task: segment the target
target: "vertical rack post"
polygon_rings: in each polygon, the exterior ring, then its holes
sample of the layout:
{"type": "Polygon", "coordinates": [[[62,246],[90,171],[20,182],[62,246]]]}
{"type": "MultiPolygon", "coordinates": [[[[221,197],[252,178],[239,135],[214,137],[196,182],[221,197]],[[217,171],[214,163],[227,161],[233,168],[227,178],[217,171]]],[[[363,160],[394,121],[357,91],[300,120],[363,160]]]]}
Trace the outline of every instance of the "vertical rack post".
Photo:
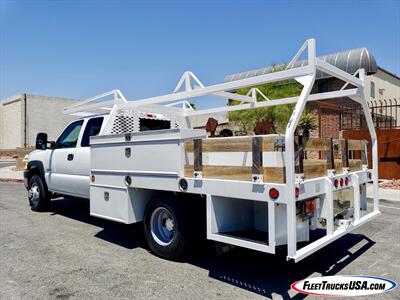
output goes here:
{"type": "Polygon", "coordinates": [[[342,164],[343,168],[349,168],[349,162],[348,143],[348,139],[345,139],[344,142],[343,148],[341,150],[341,154],[342,164]]]}
{"type": "Polygon", "coordinates": [[[334,158],[333,140],[331,137],[330,140],[330,147],[328,151],[327,152],[327,159],[328,169],[333,170],[335,169],[334,158]]]}
{"type": "Polygon", "coordinates": [[[355,173],[352,177],[352,181],[354,198],[354,220],[358,222],[360,218],[360,189],[359,176],[356,174],[355,173]]]}
{"type": "Polygon", "coordinates": [[[193,145],[194,165],[194,177],[197,179],[201,179],[203,174],[202,175],[203,170],[202,153],[202,139],[194,139],[193,141],[193,145]]]}
{"type": "Polygon", "coordinates": [[[287,221],[287,257],[295,257],[297,250],[297,233],[296,204],[296,199],[294,194],[295,186],[295,169],[294,165],[295,161],[294,152],[294,133],[300,119],[300,118],[312,89],[315,80],[316,68],[316,57],[315,40],[311,39],[307,41],[308,59],[309,74],[295,79],[302,83],[303,87],[295,107],[286,128],[285,135],[285,156],[286,168],[285,172],[287,197],[286,203],[287,221]]]}
{"type": "Polygon", "coordinates": [[[295,170],[296,174],[303,174],[304,172],[304,161],[303,163],[304,157],[304,153],[303,138],[304,137],[299,135],[298,138],[297,148],[295,144],[296,156],[296,161],[295,170]]]}
{"type": "Polygon", "coordinates": [[[365,141],[363,141],[364,146],[363,148],[365,149],[361,150],[361,155],[362,165],[368,166],[366,165],[368,165],[367,150],[367,142],[365,141]]]}
{"type": "Polygon", "coordinates": [[[359,88],[358,95],[351,97],[361,104],[370,134],[372,146],[372,159],[373,191],[373,203],[374,211],[379,212],[379,202],[378,179],[378,145],[377,136],[374,125],[367,103],[365,92],[365,70],[361,68],[359,74],[359,78],[363,84],[362,89],[359,88]]]}
{"type": "Polygon", "coordinates": [[[252,181],[256,183],[260,183],[263,182],[263,156],[262,141],[262,137],[258,136],[256,136],[252,138],[252,181]]]}

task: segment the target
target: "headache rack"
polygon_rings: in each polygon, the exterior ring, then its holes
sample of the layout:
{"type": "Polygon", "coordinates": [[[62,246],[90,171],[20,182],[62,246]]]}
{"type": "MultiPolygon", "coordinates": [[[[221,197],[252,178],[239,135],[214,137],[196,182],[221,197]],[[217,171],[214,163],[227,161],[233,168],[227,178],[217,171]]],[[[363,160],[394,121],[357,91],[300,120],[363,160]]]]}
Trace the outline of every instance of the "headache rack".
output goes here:
{"type": "MultiPolygon", "coordinates": [[[[166,190],[207,195],[207,235],[209,239],[249,248],[273,254],[277,245],[287,244],[287,258],[298,261],[368,221],[379,215],[377,139],[364,91],[365,72],[362,68],[352,75],[316,57],[315,39],[309,39],[302,46],[284,70],[262,75],[206,86],[191,72],[184,72],[173,93],[134,101],[127,101],[118,90],[103,94],[66,109],[64,113],[86,115],[107,111],[109,116],[98,137],[91,138],[93,157],[111,154],[106,146],[120,147],[128,160],[117,166],[104,164],[100,159],[92,161],[92,174],[120,175],[132,178],[129,184],[118,187],[126,190],[130,188],[166,190]],[[372,168],[367,167],[367,142],[326,138],[311,138],[304,140],[294,133],[307,102],[334,99],[347,97],[359,104],[363,110],[371,138],[372,168]],[[191,120],[193,116],[267,107],[295,103],[295,107],[283,135],[270,135],[217,138],[207,138],[204,131],[191,129],[191,120]],[[325,220],[326,235],[299,249],[297,242],[310,240],[308,229],[316,226],[298,218],[299,203],[305,199],[318,198],[319,216],[325,220]],[[262,84],[291,79],[303,85],[300,96],[270,100],[263,94],[264,101],[257,101],[258,90],[254,87],[262,84]],[[336,91],[311,94],[317,70],[344,81],[344,86],[336,91]],[[351,218],[337,222],[335,215],[334,194],[341,191],[351,193],[352,203],[351,218]],[[171,129],[152,132],[140,132],[138,121],[140,115],[171,121],[171,129]],[[194,110],[189,103],[190,98],[213,96],[225,100],[220,107],[194,110]],[[373,180],[373,211],[367,213],[365,184],[373,180]],[[323,151],[326,158],[313,160],[304,158],[304,151],[323,151]],[[252,234],[242,237],[248,228],[268,233],[261,238],[252,234]],[[307,49],[307,65],[295,67],[295,63],[307,49]],[[361,159],[349,159],[348,154],[350,150],[361,151],[361,159]],[[146,165],[147,153],[158,153],[160,157],[153,156],[151,166],[146,165]],[[247,87],[253,87],[247,95],[239,95],[234,91],[247,87]],[[226,105],[226,99],[239,100],[240,104],[232,106],[226,105]],[[249,216],[239,224],[237,220],[243,217],[243,212],[248,212],[249,216]],[[171,160],[166,164],[164,156],[171,153],[171,160]],[[333,151],[339,151],[341,159],[335,159],[333,151]],[[275,200],[271,191],[276,191],[280,197],[275,200]],[[183,179],[186,187],[181,187],[183,179]],[[155,188],[155,179],[159,180],[155,188]]],[[[103,187],[92,184],[93,189],[103,187]]]]}

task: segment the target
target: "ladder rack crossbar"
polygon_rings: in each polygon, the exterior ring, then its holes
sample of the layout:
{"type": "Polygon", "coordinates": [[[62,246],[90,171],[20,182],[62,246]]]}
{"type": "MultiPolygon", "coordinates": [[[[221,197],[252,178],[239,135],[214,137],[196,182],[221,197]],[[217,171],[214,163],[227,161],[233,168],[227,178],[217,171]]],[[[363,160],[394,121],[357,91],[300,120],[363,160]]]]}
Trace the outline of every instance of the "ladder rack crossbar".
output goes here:
{"type": "MultiPolygon", "coordinates": [[[[310,42],[315,48],[315,41],[311,39],[305,42],[290,62],[285,70],[275,72],[266,74],[208,86],[204,86],[196,76],[191,71],[186,71],[180,79],[173,93],[128,102],[119,90],[113,90],[88,99],[64,109],[64,114],[73,114],[86,113],[97,110],[110,110],[115,104],[120,108],[132,108],[157,104],[168,104],[178,101],[186,101],[192,98],[207,96],[213,96],[237,100],[246,103],[233,106],[229,106],[225,105],[210,109],[201,109],[194,111],[190,110],[185,110],[184,114],[187,116],[194,115],[202,115],[212,113],[251,109],[262,107],[288,104],[298,102],[298,97],[288,98],[257,102],[254,98],[247,95],[241,95],[233,93],[240,88],[252,87],[266,83],[292,79],[299,80],[308,76],[315,76],[317,70],[324,72],[342,80],[347,84],[352,84],[358,88],[363,87],[363,82],[355,76],[359,71],[352,75],[316,57],[313,49],[310,60],[313,64],[294,68],[294,64],[306,49],[310,50],[310,42]],[[113,94],[114,99],[105,101],[98,101],[113,94]],[[183,87],[187,88],[183,91],[178,91],[183,87]],[[193,85],[191,80],[194,80],[193,85]]],[[[310,95],[307,101],[335,98],[348,96],[349,90],[344,90],[310,95]]],[[[351,95],[356,95],[355,89],[351,89],[351,95]]]]}

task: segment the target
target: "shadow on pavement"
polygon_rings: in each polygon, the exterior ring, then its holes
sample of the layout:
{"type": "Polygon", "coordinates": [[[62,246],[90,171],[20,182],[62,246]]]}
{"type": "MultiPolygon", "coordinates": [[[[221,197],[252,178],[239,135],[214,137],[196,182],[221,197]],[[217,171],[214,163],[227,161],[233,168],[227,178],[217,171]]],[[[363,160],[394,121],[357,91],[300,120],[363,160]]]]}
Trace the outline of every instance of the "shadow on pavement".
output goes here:
{"type": "Polygon", "coordinates": [[[142,224],[137,224],[127,225],[112,221],[90,216],[89,201],[85,199],[63,198],[59,198],[57,199],[53,199],[50,203],[49,211],[55,215],[59,215],[79,221],[102,228],[95,236],[101,239],[129,249],[133,249],[139,247],[148,249],[147,242],[146,242],[142,228],[142,224]]]}
{"type": "Polygon", "coordinates": [[[354,234],[348,234],[340,239],[307,258],[295,264],[296,263],[286,261],[286,251],[283,249],[278,249],[276,256],[241,248],[237,248],[218,257],[193,257],[188,262],[205,269],[209,269],[209,276],[216,279],[264,296],[272,298],[273,294],[279,295],[286,299],[303,299],[307,295],[298,294],[290,290],[290,285],[297,281],[312,276],[327,276],[334,275],[360,256],[376,243],[362,235],[354,234]],[[357,248],[357,250],[351,250],[352,247],[357,248]]]}
{"type": "MultiPolygon", "coordinates": [[[[199,249],[190,257],[186,258],[183,262],[208,270],[211,278],[218,280],[263,296],[272,298],[273,295],[279,295],[286,299],[303,299],[307,296],[290,290],[290,285],[294,282],[312,276],[327,276],[334,275],[371,248],[375,243],[361,234],[348,234],[296,264],[286,261],[286,249],[277,247],[277,255],[271,255],[238,247],[218,257],[211,250],[213,242],[204,243],[204,249],[199,249]]],[[[102,228],[95,236],[103,240],[131,249],[138,247],[148,249],[141,224],[127,225],[89,216],[89,201],[79,199],[62,198],[51,201],[50,212],[102,228]]]]}

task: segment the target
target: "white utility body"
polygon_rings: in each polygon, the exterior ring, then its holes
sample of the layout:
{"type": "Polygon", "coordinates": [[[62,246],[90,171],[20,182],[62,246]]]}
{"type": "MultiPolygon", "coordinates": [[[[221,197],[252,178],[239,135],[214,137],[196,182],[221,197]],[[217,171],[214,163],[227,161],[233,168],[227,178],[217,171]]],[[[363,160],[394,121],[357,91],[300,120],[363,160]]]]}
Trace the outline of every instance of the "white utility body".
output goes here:
{"type": "MultiPolygon", "coordinates": [[[[285,70],[205,87],[192,72],[185,72],[172,94],[128,102],[118,90],[97,96],[65,109],[65,113],[83,116],[69,133],[77,131],[75,142],[65,147],[54,146],[50,149],[36,151],[30,154],[29,162],[40,161],[43,166],[43,179],[50,193],[90,198],[90,215],[128,224],[145,221],[152,250],[160,256],[175,258],[171,251],[180,251],[175,244],[185,237],[181,233],[191,227],[188,219],[180,216],[182,208],[173,201],[188,203],[196,196],[206,200],[206,229],[207,239],[274,254],[277,246],[287,245],[287,258],[297,262],[379,215],[377,160],[377,139],[364,94],[364,69],[360,70],[353,76],[317,58],[314,39],[306,40],[285,70]],[[332,165],[320,176],[309,178],[296,166],[295,130],[307,102],[333,99],[347,97],[361,105],[371,137],[372,147],[372,169],[365,162],[355,171],[343,162],[340,169],[332,165]],[[190,120],[192,116],[281,105],[295,103],[295,106],[284,136],[271,135],[246,137],[209,138],[204,130],[192,129],[190,120]],[[290,79],[296,80],[304,86],[299,97],[262,101],[257,101],[257,88],[248,96],[235,94],[235,90],[290,79]],[[318,70],[346,82],[341,90],[310,95],[318,70]],[[222,105],[217,108],[194,110],[187,101],[192,98],[205,96],[241,100],[241,104],[233,106],[222,105]],[[373,210],[368,212],[365,184],[373,180],[373,210]],[[349,203],[339,216],[336,211],[337,194],[349,203]],[[282,170],[282,181],[269,181],[269,170],[282,170]],[[295,63],[306,49],[308,53],[308,65],[295,67],[295,63]],[[237,165],[241,171],[250,170],[250,177],[244,181],[235,171],[237,165]],[[310,233],[315,230],[323,231],[323,236],[313,239],[310,233]],[[268,149],[269,141],[280,150],[268,149]],[[98,126],[90,133],[89,122],[98,126]],[[311,211],[306,211],[304,202],[311,206],[311,211]],[[85,141],[90,135],[90,148],[85,141]],[[349,84],[355,88],[346,88],[349,84]]],[[[30,199],[38,199],[40,188],[28,182],[35,172],[27,170],[26,176],[30,199]]],[[[185,235],[196,235],[195,231],[185,235]]]]}

